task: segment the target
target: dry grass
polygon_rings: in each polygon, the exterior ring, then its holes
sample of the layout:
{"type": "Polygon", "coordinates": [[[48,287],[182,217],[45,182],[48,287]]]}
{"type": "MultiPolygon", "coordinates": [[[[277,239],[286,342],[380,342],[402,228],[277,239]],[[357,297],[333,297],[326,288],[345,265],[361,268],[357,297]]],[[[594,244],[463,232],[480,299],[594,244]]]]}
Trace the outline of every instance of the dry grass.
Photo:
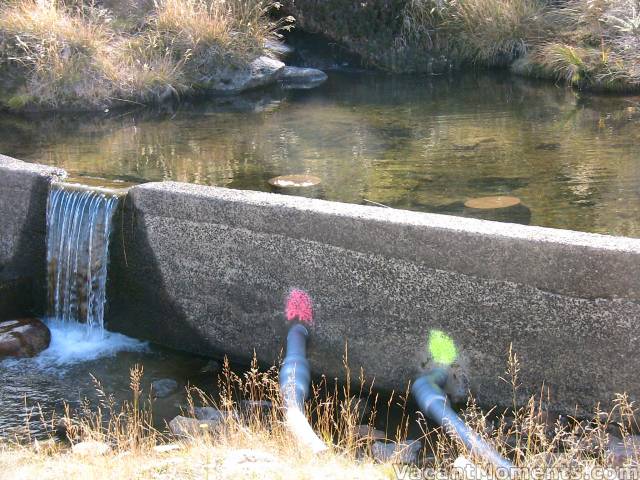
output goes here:
{"type": "Polygon", "coordinates": [[[274,37],[282,24],[268,20],[267,13],[278,5],[270,0],[158,0],[134,28],[114,17],[110,11],[80,2],[66,4],[61,0],[12,0],[0,5],[0,72],[3,66],[20,78],[20,88],[4,101],[5,105],[15,109],[99,109],[123,102],[152,103],[165,100],[169,97],[208,89],[207,81],[219,71],[245,63],[259,55],[266,39],[274,37]]]}
{"type": "Polygon", "coordinates": [[[511,66],[514,72],[526,75],[553,78],[577,87],[601,90],[637,90],[640,86],[640,5],[637,0],[571,0],[567,2],[547,3],[540,0],[410,0],[406,9],[403,34],[408,41],[422,45],[424,49],[447,55],[456,64],[472,63],[482,66],[511,66]]]}
{"type": "MultiPolygon", "coordinates": [[[[39,442],[22,444],[0,444],[0,477],[13,479],[128,478],[395,478],[399,472],[410,473],[391,461],[379,462],[371,454],[371,439],[357,435],[357,426],[388,424],[388,411],[400,412],[396,424],[387,428],[389,441],[405,440],[410,422],[418,422],[423,433],[419,440],[426,446],[415,469],[428,466],[448,476],[461,473],[454,468],[454,460],[468,453],[460,443],[444,434],[441,429],[428,426],[420,415],[412,412],[405,393],[380,401],[361,373],[357,392],[346,386],[331,385],[324,379],[314,387],[307,413],[321,437],[330,445],[330,450],[317,457],[296,446],[283,423],[276,368],[260,372],[255,363],[244,375],[236,375],[226,362],[219,379],[220,397],[213,400],[200,391],[193,389],[189,409],[193,413],[194,403],[212,404],[225,413],[226,420],[213,430],[204,427],[187,438],[175,438],[151,427],[151,405],[139,387],[143,369],[136,367],[131,372],[132,401],[118,408],[98,383],[100,404],[66,420],[71,443],[92,440],[108,443],[112,449],[105,455],[78,456],[64,443],[39,442]],[[241,407],[241,399],[272,402],[270,409],[241,407]],[[359,403],[365,401],[372,407],[364,417],[359,403]],[[156,445],[171,445],[171,450],[159,451],[156,445]]],[[[467,422],[519,468],[525,471],[585,478],[615,472],[631,475],[639,473],[638,443],[633,434],[638,429],[635,406],[625,395],[618,396],[610,412],[595,411],[591,419],[555,418],[544,410],[545,398],[541,395],[530,399],[524,407],[517,405],[499,414],[482,412],[471,400],[464,413],[467,422]],[[619,437],[620,448],[615,452],[609,447],[614,435],[619,437]]],[[[514,402],[519,390],[519,365],[516,355],[510,352],[507,378],[513,390],[514,402]]],[[[492,467],[475,460],[487,473],[492,467]]]]}
{"type": "Polygon", "coordinates": [[[527,51],[527,39],[548,34],[542,31],[549,27],[544,21],[546,11],[544,3],[539,0],[410,0],[405,13],[404,35],[418,41],[426,39],[428,46],[447,55],[456,63],[465,63],[470,62],[488,66],[500,66],[507,65],[527,51]]]}

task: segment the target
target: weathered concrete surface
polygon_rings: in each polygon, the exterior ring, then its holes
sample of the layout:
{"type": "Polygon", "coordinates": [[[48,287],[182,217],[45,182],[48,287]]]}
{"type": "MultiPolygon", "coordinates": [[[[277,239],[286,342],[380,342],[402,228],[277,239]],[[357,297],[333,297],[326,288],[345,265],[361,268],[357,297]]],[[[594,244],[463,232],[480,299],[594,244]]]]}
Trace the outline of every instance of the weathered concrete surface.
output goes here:
{"type": "Polygon", "coordinates": [[[640,335],[636,326],[640,313],[640,240],[621,238],[329,202],[254,192],[245,192],[168,182],[142,185],[131,189],[112,249],[108,318],[109,327],[180,349],[206,354],[225,353],[248,360],[255,350],[261,360],[274,361],[282,347],[285,334],[283,311],[286,294],[294,287],[306,290],[314,300],[315,318],[310,349],[311,368],[330,377],[343,375],[342,354],[348,343],[350,365],[357,371],[362,365],[380,388],[404,389],[408,380],[429,363],[426,347],[429,331],[439,328],[454,337],[460,353],[456,366],[458,394],[468,386],[482,404],[509,404],[512,394],[503,380],[508,349],[511,342],[521,361],[522,394],[537,393],[542,381],[551,391],[551,407],[567,411],[611,400],[615,392],[627,391],[636,399],[640,393],[636,374],[640,366],[640,335]]]}
{"type": "Polygon", "coordinates": [[[23,162],[0,154],[0,293],[5,294],[4,300],[0,299],[0,318],[24,314],[28,303],[33,308],[40,309],[45,299],[44,291],[46,266],[45,240],[46,236],[46,207],[49,184],[52,178],[64,177],[65,173],[59,169],[23,162]],[[27,284],[31,284],[31,292],[28,292],[27,284]],[[15,304],[12,298],[20,305],[15,304]]]}

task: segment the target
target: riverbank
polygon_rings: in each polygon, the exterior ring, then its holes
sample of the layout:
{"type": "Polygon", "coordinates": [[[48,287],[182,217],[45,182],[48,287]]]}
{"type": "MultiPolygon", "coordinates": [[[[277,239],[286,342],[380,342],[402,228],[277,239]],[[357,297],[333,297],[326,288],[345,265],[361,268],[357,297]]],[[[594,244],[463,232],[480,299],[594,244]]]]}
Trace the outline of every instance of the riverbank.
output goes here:
{"type": "Polygon", "coordinates": [[[439,74],[464,67],[491,68],[507,68],[516,74],[553,80],[582,89],[601,91],[631,92],[640,90],[640,19],[636,3],[628,0],[573,0],[557,2],[538,0],[467,0],[463,2],[452,0],[374,0],[367,2],[354,2],[350,0],[333,0],[325,3],[312,0],[291,0],[284,3],[295,17],[300,28],[322,33],[344,44],[351,50],[361,55],[372,65],[395,72],[423,72],[439,74]]]}
{"type": "Polygon", "coordinates": [[[279,29],[289,24],[289,18],[274,21],[267,16],[278,5],[270,0],[234,0],[227,2],[209,2],[202,0],[160,0],[156,2],[116,2],[112,9],[98,3],[21,0],[0,5],[0,77],[5,91],[0,97],[0,107],[18,110],[101,110],[128,104],[152,104],[199,93],[235,93],[274,82],[285,68],[268,46],[277,44],[279,29]]]}

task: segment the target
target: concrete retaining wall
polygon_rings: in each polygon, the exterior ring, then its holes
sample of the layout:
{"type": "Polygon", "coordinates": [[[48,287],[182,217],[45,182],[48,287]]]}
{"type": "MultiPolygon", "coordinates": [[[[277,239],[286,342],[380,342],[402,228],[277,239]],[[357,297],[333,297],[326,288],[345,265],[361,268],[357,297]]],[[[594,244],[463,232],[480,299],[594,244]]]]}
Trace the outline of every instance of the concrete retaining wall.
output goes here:
{"type": "MultiPolygon", "coordinates": [[[[254,192],[245,192],[168,182],[146,184],[131,189],[115,227],[112,241],[107,312],[107,327],[183,350],[209,355],[224,354],[247,361],[254,351],[266,363],[278,358],[286,330],[283,314],[284,301],[291,288],[305,289],[314,300],[315,317],[310,352],[313,370],[331,377],[343,375],[342,356],[347,344],[354,376],[361,365],[380,388],[404,389],[408,380],[431,362],[426,348],[429,332],[436,328],[450,334],[459,349],[451,391],[460,395],[468,388],[486,405],[511,403],[510,388],[498,378],[504,374],[510,343],[521,358],[522,395],[537,392],[543,380],[551,391],[552,407],[567,411],[611,400],[615,392],[627,391],[634,399],[640,396],[636,373],[640,368],[638,322],[640,310],[640,240],[344,204],[254,192]]],[[[13,309],[42,308],[45,265],[45,210],[49,181],[65,173],[0,156],[0,315],[13,309]]]]}
{"type": "Polygon", "coordinates": [[[46,235],[46,204],[50,180],[66,175],[62,170],[24,162],[0,154],[0,320],[25,314],[34,309],[42,311],[45,298],[44,281],[45,283],[46,261],[45,241],[46,235]]]}
{"type": "Polygon", "coordinates": [[[640,395],[636,374],[640,361],[637,355],[640,339],[636,325],[640,312],[640,239],[630,239],[322,201],[254,192],[245,192],[168,182],[142,185],[131,189],[113,250],[108,324],[113,328],[180,349],[206,354],[225,352],[247,360],[255,350],[260,360],[273,361],[280,353],[286,328],[283,317],[284,300],[292,287],[307,290],[314,300],[316,324],[312,334],[311,360],[313,369],[330,377],[343,375],[342,355],[348,343],[349,361],[356,373],[361,365],[381,388],[403,390],[408,380],[430,362],[426,347],[430,330],[440,329],[452,336],[459,349],[455,381],[450,387],[459,394],[469,387],[482,404],[510,404],[512,392],[502,380],[510,343],[518,354],[522,365],[523,394],[538,392],[543,380],[551,391],[552,407],[572,412],[576,404],[588,409],[598,401],[608,402],[616,391],[640,395]]]}

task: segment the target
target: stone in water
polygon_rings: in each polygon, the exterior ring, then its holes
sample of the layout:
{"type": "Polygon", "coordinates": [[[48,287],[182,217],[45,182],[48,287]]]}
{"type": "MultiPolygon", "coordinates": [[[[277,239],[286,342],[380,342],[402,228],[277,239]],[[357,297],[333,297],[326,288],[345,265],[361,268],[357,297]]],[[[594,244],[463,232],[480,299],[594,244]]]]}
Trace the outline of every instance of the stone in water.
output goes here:
{"type": "Polygon", "coordinates": [[[486,197],[473,198],[466,201],[464,205],[468,208],[481,209],[496,209],[512,207],[520,204],[521,202],[519,198],[510,196],[490,196],[486,197]]]}
{"type": "Polygon", "coordinates": [[[318,177],[310,175],[289,175],[274,177],[267,182],[272,186],[280,188],[303,187],[308,187],[317,185],[321,183],[321,179],[318,177]]]}

